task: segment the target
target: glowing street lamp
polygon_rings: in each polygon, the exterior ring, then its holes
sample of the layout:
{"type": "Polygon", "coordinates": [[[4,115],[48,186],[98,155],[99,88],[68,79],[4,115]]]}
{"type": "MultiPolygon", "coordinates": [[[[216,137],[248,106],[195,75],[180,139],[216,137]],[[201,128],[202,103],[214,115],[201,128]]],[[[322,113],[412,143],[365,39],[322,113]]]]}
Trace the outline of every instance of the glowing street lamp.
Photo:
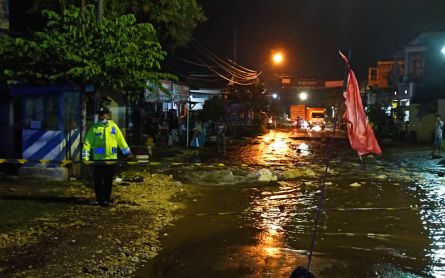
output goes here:
{"type": "Polygon", "coordinates": [[[443,46],[442,50],[441,48],[441,52],[444,56],[445,54],[445,46],[443,46]]]}
{"type": "Polygon", "coordinates": [[[304,101],[308,98],[308,94],[305,92],[301,92],[299,95],[300,100],[304,101]]]}
{"type": "Polygon", "coordinates": [[[278,95],[275,93],[272,94],[273,99],[277,99],[278,95]]]}
{"type": "Polygon", "coordinates": [[[272,61],[277,65],[282,63],[284,59],[284,57],[282,53],[281,52],[277,52],[272,55],[272,61]]]}

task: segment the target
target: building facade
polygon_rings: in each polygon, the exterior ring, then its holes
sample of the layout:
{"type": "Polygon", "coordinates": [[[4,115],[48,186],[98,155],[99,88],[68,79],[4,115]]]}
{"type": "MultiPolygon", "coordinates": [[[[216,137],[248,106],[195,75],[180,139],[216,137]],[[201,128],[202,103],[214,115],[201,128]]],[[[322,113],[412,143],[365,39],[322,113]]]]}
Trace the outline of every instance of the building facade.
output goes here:
{"type": "Polygon", "coordinates": [[[404,68],[404,63],[400,60],[395,59],[391,61],[378,61],[375,66],[369,67],[368,72],[368,76],[367,85],[371,90],[375,88],[377,89],[381,89],[385,90],[389,88],[396,88],[402,77],[404,68]]]}
{"type": "Polygon", "coordinates": [[[399,83],[399,91],[406,92],[410,97],[410,131],[415,134],[417,139],[423,141],[431,141],[433,137],[435,126],[435,114],[439,114],[445,117],[445,108],[443,104],[445,99],[445,56],[441,51],[445,44],[445,31],[440,32],[430,32],[422,33],[415,38],[405,47],[404,54],[404,61],[405,65],[404,70],[403,82],[399,83]]]}
{"type": "Polygon", "coordinates": [[[445,116],[443,101],[445,97],[445,56],[442,50],[445,45],[445,31],[441,32],[426,32],[418,35],[404,47],[402,55],[397,55],[395,61],[378,61],[375,66],[369,68],[366,92],[368,106],[377,106],[384,110],[388,117],[392,119],[392,124],[397,125],[411,133],[411,137],[423,141],[431,141],[434,128],[435,113],[445,116]]]}

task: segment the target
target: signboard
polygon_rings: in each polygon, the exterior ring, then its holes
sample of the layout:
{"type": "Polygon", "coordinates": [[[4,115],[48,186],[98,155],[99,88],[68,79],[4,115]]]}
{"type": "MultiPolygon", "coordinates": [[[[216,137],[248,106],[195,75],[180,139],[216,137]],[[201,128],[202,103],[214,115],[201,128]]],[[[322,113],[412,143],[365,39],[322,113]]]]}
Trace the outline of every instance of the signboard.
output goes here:
{"type": "Polygon", "coordinates": [[[282,78],[282,84],[291,84],[291,79],[289,78],[282,78]]]}
{"type": "Polygon", "coordinates": [[[156,101],[157,97],[157,96],[154,85],[149,83],[148,86],[149,87],[144,90],[144,101],[147,102],[152,102],[156,101]]]}
{"type": "Polygon", "coordinates": [[[324,83],[323,85],[320,81],[312,79],[300,79],[298,82],[298,87],[310,87],[314,88],[323,87],[324,83]]]}
{"type": "Polygon", "coordinates": [[[189,91],[189,87],[185,85],[180,84],[169,81],[162,81],[161,83],[162,89],[158,87],[155,84],[151,84],[150,89],[147,89],[144,93],[144,98],[146,102],[175,102],[184,101],[188,99],[189,91]],[[166,93],[166,91],[170,93],[166,93]]]}
{"type": "Polygon", "coordinates": [[[343,80],[335,80],[331,81],[325,81],[325,88],[342,88],[343,86],[343,80]]]}
{"type": "Polygon", "coordinates": [[[187,101],[189,96],[189,86],[184,85],[175,83],[173,85],[173,97],[174,101],[187,101]]]}

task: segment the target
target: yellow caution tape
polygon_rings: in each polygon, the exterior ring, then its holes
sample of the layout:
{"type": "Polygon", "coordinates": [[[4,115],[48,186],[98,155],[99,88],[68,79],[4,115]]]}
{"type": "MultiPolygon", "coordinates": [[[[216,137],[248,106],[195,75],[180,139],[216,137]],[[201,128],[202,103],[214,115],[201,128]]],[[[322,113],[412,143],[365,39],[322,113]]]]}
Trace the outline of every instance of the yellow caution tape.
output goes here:
{"type": "MultiPolygon", "coordinates": [[[[325,211],[353,212],[368,211],[386,210],[390,211],[405,210],[434,210],[443,209],[443,207],[434,208],[426,207],[395,207],[389,208],[391,207],[380,208],[376,207],[372,208],[344,208],[339,207],[335,208],[326,208],[322,210],[325,211]]],[[[185,216],[220,216],[238,214],[250,213],[252,212],[246,211],[239,211],[237,212],[233,211],[229,211],[227,212],[222,212],[202,213],[188,214],[185,216]]],[[[345,233],[346,235],[350,236],[354,235],[351,233],[345,233]]],[[[306,209],[311,210],[311,207],[306,209]]],[[[276,217],[280,217],[282,216],[278,216],[276,217]]]]}
{"type": "Polygon", "coordinates": [[[161,166],[186,166],[209,167],[227,167],[232,166],[245,167],[258,166],[262,167],[275,166],[288,166],[288,164],[254,164],[248,164],[244,163],[240,164],[227,164],[218,162],[214,163],[188,162],[170,162],[150,161],[147,159],[133,161],[115,160],[94,161],[80,160],[44,160],[46,159],[39,160],[17,159],[12,159],[0,158],[0,164],[4,163],[17,164],[33,163],[48,164],[54,164],[63,166],[71,164],[99,165],[103,164],[104,165],[120,164],[121,165],[138,165],[161,166]]]}

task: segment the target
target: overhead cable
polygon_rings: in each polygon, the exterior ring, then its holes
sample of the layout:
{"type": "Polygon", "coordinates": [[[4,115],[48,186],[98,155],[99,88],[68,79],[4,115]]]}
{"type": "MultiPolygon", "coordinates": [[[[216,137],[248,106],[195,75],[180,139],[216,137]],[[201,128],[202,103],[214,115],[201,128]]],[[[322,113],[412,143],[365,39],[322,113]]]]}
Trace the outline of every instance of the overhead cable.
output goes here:
{"type": "Polygon", "coordinates": [[[227,67],[233,70],[238,72],[238,74],[244,74],[249,77],[258,76],[257,71],[255,71],[248,69],[244,70],[242,70],[246,68],[241,69],[239,68],[240,66],[239,65],[232,62],[235,65],[233,65],[226,61],[222,59],[212,52],[198,43],[199,42],[196,42],[198,47],[200,47],[196,49],[199,51],[210,59],[212,59],[216,63],[222,67],[227,67]],[[225,66],[221,66],[222,63],[225,66]]]}
{"type": "MultiPolygon", "coordinates": [[[[251,85],[255,84],[255,82],[245,83],[239,82],[235,80],[229,78],[225,76],[219,72],[209,66],[208,67],[209,71],[210,70],[222,78],[232,83],[240,85],[251,85]]],[[[206,64],[201,60],[200,62],[204,64],[206,64]]]]}

